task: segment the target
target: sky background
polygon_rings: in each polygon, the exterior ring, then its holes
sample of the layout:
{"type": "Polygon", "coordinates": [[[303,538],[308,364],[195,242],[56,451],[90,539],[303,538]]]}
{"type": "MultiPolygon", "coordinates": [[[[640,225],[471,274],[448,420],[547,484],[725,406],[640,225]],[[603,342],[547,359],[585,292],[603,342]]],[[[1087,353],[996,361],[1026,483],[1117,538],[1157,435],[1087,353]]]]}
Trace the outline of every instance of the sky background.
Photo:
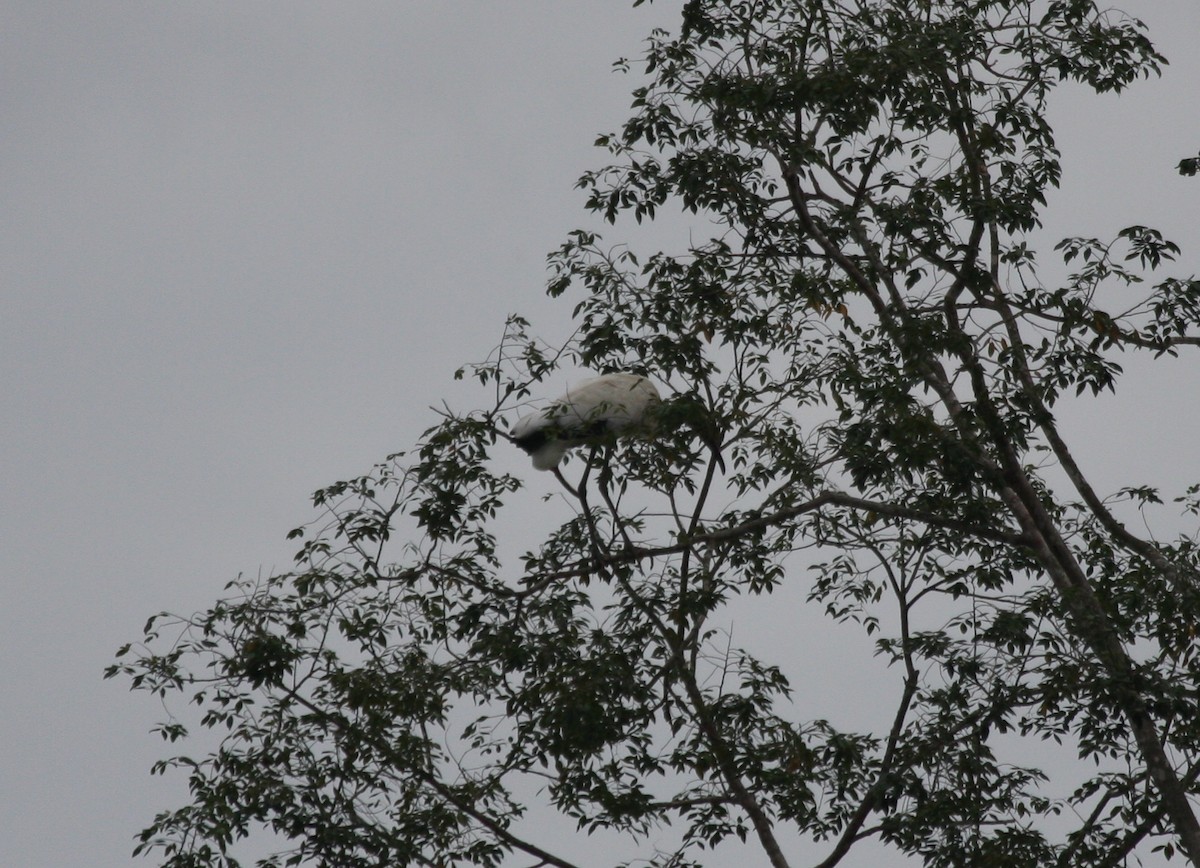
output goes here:
{"type": "MultiPolygon", "coordinates": [[[[567,334],[571,304],[544,298],[545,256],[575,226],[592,226],[573,181],[604,158],[591,141],[622,123],[636,79],[609,71],[617,56],[634,56],[651,26],[674,23],[679,2],[635,9],[614,0],[558,2],[60,2],[0,0],[0,586],[0,866],[128,866],[135,833],[184,794],[181,782],[147,775],[166,748],[148,731],[162,713],[154,701],[100,677],[118,646],[137,637],[148,614],[205,608],[237,574],[288,569],[295,546],[283,535],[309,518],[309,493],[414,443],[443,399],[464,408],[488,399],[450,377],[456,366],[484,358],[499,340],[505,315],[519,311],[552,341],[567,334]]],[[[1172,61],[1163,78],[1099,100],[1068,91],[1053,113],[1067,174],[1047,213],[1045,238],[1111,233],[1134,222],[1158,226],[1185,248],[1181,273],[1200,272],[1200,179],[1180,179],[1174,164],[1200,149],[1199,5],[1192,0],[1140,0],[1122,4],[1150,24],[1152,38],[1172,61]]],[[[1195,358],[1133,367],[1121,393],[1066,412],[1102,489],[1147,482],[1178,488],[1199,476],[1200,391],[1195,358]]],[[[854,683],[855,672],[823,659],[833,683],[854,683]]]]}

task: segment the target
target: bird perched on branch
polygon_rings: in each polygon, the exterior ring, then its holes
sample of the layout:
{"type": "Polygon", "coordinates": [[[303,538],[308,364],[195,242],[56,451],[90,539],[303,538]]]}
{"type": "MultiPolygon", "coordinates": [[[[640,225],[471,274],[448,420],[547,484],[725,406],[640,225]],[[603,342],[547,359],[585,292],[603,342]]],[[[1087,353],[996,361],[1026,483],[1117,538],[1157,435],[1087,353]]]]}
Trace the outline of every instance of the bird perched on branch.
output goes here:
{"type": "Polygon", "coordinates": [[[645,377],[629,373],[613,373],[583,381],[546,407],[522,416],[507,435],[515,444],[529,454],[536,469],[556,471],[567,451],[578,446],[612,446],[619,436],[631,434],[663,435],[681,428],[691,429],[710,449],[716,465],[724,472],[721,431],[714,416],[696,396],[684,393],[663,401],[654,385],[645,377]]]}
{"type": "Polygon", "coordinates": [[[651,411],[662,402],[654,385],[645,377],[628,373],[613,373],[583,381],[546,407],[522,416],[514,425],[509,436],[516,445],[531,456],[533,465],[537,470],[554,470],[569,449],[582,445],[597,445],[612,441],[618,435],[643,429],[649,424],[651,411]]]}

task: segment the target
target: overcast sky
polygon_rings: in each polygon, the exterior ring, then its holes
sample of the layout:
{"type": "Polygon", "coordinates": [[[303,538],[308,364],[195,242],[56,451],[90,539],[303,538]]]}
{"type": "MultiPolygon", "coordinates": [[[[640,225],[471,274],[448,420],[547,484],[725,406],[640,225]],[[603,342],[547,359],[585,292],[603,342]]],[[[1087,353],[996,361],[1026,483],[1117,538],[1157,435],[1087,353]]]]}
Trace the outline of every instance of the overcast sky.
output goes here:
{"type": "MultiPolygon", "coordinates": [[[[633,80],[609,72],[614,58],[634,55],[650,26],[674,20],[677,1],[634,10],[615,0],[520,2],[65,2],[0,0],[0,268],[0,499],[0,866],[128,866],[135,833],[183,793],[179,780],[150,779],[146,771],[165,749],[148,731],[162,710],[100,674],[153,611],[204,608],[236,574],[288,568],[294,546],[283,535],[308,518],[309,492],[413,443],[443,397],[465,407],[475,396],[449,374],[497,344],[505,314],[520,310],[551,338],[565,334],[570,307],[544,299],[545,254],[587,218],[573,180],[603,157],[591,141],[623,121],[633,80]]],[[[1200,180],[1179,179],[1173,166],[1199,149],[1200,5],[1193,0],[1128,2],[1172,61],[1165,76],[1115,97],[1066,102],[1055,112],[1067,175],[1047,217],[1047,235],[1111,233],[1134,222],[1159,226],[1185,247],[1186,271],[1200,271],[1200,180]]],[[[1070,422],[1088,434],[1089,461],[1106,486],[1200,478],[1197,367],[1192,360],[1138,368],[1122,394],[1076,411],[1070,422]]]]}

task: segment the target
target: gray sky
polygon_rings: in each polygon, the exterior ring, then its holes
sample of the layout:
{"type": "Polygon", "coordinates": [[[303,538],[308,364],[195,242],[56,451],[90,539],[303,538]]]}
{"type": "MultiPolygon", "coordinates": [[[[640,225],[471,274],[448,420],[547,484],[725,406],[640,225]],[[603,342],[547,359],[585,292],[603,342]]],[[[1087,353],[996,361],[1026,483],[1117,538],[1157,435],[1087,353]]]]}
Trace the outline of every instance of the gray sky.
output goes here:
{"type": "MultiPolygon", "coordinates": [[[[551,338],[566,333],[570,305],[544,299],[544,257],[571,228],[589,223],[573,180],[602,159],[591,140],[623,121],[633,80],[608,71],[616,56],[635,55],[644,32],[673,16],[677,1],[635,10],[616,0],[499,3],[419,2],[274,3],[58,2],[0,0],[0,110],[0,241],[3,288],[0,298],[0,653],[0,866],[128,866],[135,832],[182,795],[181,781],[147,776],[164,745],[147,732],[162,710],[100,676],[119,644],[137,637],[149,613],[205,607],[237,573],[288,568],[294,547],[283,534],[309,518],[308,494],[409,445],[433,420],[429,404],[478,400],[449,374],[495,346],[505,314],[520,310],[551,338]]],[[[1057,115],[1067,175],[1047,220],[1047,234],[1109,234],[1132,222],[1159,226],[1185,247],[1186,271],[1200,271],[1200,181],[1179,179],[1173,165],[1200,148],[1200,60],[1192,50],[1200,31],[1200,7],[1192,0],[1140,0],[1123,5],[1148,21],[1154,39],[1173,61],[1165,76],[1118,96],[1063,104],[1057,115]]],[[[1195,443],[1200,417],[1195,361],[1135,370],[1123,393],[1072,413],[1072,424],[1090,429],[1087,458],[1106,486],[1200,478],[1195,443]]]]}

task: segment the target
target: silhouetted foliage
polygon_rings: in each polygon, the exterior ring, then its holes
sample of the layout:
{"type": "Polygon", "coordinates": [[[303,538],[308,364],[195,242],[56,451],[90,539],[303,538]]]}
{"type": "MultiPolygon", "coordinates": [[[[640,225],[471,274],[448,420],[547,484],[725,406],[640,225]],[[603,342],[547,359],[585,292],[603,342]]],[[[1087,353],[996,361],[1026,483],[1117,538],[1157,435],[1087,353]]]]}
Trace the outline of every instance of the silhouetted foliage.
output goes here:
{"type": "MultiPolygon", "coordinates": [[[[613,223],[681,208],[697,228],[687,250],[644,253],[578,229],[551,257],[550,294],[573,303],[579,331],[564,347],[544,346],[516,316],[494,356],[462,370],[496,395],[488,408],[445,415],[414,450],[314,496],[321,518],[292,534],[303,543],[293,572],[237,583],[208,612],[156,616],[111,669],[180,711],[160,728],[167,741],[201,750],[160,763],[188,774],[191,802],[157,816],[138,846],[170,866],[235,865],[234,843],[260,828],[274,834],[281,850],[261,864],[394,865],[601,864],[580,844],[558,851],[540,833],[552,813],[585,836],[612,829],[632,864],[704,865],[708,847],[742,842],[777,867],[814,852],[830,867],[856,847],[878,847],[927,866],[1102,866],[1160,851],[1200,862],[1194,805],[1200,774],[1200,594],[1195,536],[1131,531],[1171,517],[1151,487],[1097,493],[1056,422],[1056,407],[1116,388],[1121,356],[1174,354],[1199,344],[1200,281],[1156,275],[1180,249],[1148,226],[1121,228],[1111,241],[1070,237],[1056,246],[1065,267],[1039,270],[1031,235],[1062,169],[1046,107],[1063,81],[1114,92],[1156,72],[1161,61],[1138,23],[1086,0],[879,0],[875,2],[690,0],[676,32],[654,31],[643,56],[630,120],[599,139],[610,164],[581,178],[590,210],[613,223]],[[567,461],[556,521],[505,467],[526,467],[503,436],[529,394],[558,394],[561,368],[645,372],[667,397],[655,434],[597,448],[567,461]],[[837,706],[855,696],[793,695],[796,678],[829,662],[803,654],[805,625],[820,617],[858,626],[837,635],[878,655],[869,721],[838,722],[837,706]],[[779,636],[730,630],[731,611],[784,599],[798,585],[808,596],[779,636]],[[541,540],[514,558],[506,535],[541,540]]],[[[1194,485],[1175,499],[1193,529],[1200,505],[1194,485]]]]}

